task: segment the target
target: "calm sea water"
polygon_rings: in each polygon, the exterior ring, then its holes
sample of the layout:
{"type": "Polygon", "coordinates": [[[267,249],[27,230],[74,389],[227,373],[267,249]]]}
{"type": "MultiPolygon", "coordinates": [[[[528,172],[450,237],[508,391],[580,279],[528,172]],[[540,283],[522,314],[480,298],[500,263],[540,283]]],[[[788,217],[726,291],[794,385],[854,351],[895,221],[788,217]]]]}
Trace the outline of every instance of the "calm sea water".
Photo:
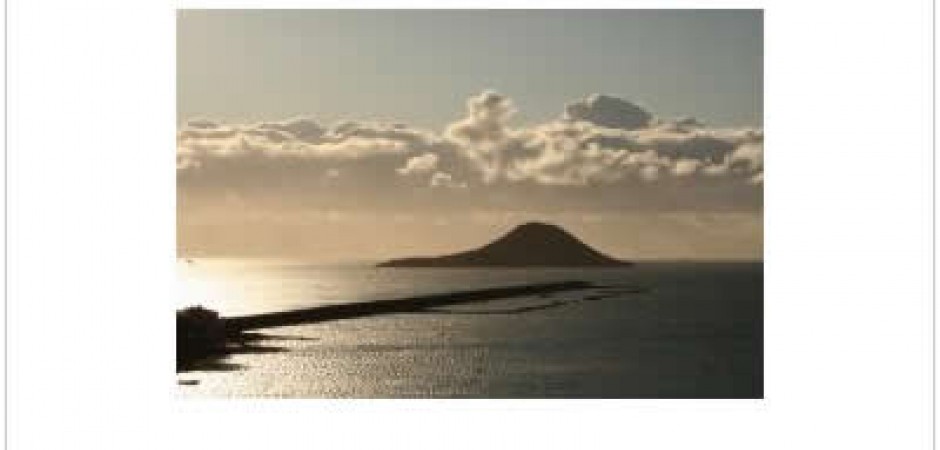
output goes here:
{"type": "Polygon", "coordinates": [[[593,290],[448,307],[436,313],[391,315],[264,330],[263,351],[231,355],[211,370],[180,373],[176,378],[195,383],[176,387],[182,397],[405,398],[542,398],[761,398],[763,394],[763,265],[759,263],[641,263],[629,269],[419,269],[356,267],[325,268],[298,262],[270,261],[198,260],[178,266],[181,291],[177,306],[201,304],[231,316],[309,306],[546,281],[583,280],[617,288],[643,287],[649,291],[600,296],[593,290]],[[563,305],[515,314],[513,308],[542,305],[556,301],[563,305]]]}

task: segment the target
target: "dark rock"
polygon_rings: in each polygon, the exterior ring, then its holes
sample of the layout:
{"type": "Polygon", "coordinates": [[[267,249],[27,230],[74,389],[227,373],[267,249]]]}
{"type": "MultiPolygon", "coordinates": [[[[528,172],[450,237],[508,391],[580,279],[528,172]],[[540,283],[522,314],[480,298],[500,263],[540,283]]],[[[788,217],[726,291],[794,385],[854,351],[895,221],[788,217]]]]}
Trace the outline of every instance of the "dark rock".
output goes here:
{"type": "Polygon", "coordinates": [[[216,312],[200,306],[196,306],[176,311],[177,333],[177,369],[186,366],[196,360],[210,356],[224,351],[226,344],[226,335],[224,322],[216,312]]]}

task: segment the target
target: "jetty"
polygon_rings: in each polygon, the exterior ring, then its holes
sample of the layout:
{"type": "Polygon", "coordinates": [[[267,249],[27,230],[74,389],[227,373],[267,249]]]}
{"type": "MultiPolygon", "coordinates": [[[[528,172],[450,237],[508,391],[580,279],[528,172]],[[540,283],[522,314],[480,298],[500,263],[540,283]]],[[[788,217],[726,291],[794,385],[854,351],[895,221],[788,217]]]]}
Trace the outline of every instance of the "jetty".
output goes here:
{"type": "Polygon", "coordinates": [[[544,295],[558,292],[594,288],[591,283],[580,281],[559,282],[469,290],[394,299],[320,306],[287,311],[228,317],[222,317],[215,311],[196,306],[177,311],[177,372],[198,369],[198,363],[207,359],[216,358],[235,352],[251,350],[249,343],[253,336],[249,331],[266,328],[306,324],[387,314],[430,312],[439,307],[533,295],[544,295]]]}
{"type": "Polygon", "coordinates": [[[389,300],[381,300],[321,306],[288,311],[267,313],[221,319],[226,332],[233,333],[263,328],[305,324],[386,314],[419,312],[431,308],[522,296],[547,294],[565,291],[593,288],[591,283],[580,281],[560,282],[470,290],[409,297],[389,300]]]}

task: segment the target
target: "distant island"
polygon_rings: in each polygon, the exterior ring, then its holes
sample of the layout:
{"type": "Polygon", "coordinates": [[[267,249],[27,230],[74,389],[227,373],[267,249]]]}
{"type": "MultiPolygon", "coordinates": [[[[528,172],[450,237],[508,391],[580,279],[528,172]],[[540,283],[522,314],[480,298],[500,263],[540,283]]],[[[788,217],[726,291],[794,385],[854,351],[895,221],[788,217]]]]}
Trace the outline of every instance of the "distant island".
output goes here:
{"type": "Polygon", "coordinates": [[[396,259],[380,263],[377,267],[595,267],[628,266],[633,263],[612,258],[588,246],[562,228],[555,225],[536,222],[531,222],[518,226],[502,237],[480,248],[448,255],[433,257],[416,257],[396,259]]]}

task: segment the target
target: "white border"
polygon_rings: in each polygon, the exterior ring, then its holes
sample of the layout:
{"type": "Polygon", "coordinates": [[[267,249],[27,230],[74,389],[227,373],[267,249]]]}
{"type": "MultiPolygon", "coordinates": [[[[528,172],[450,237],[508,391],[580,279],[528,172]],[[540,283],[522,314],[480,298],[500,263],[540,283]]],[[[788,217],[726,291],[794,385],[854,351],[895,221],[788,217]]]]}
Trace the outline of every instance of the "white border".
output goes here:
{"type": "MultiPolygon", "coordinates": [[[[173,270],[174,9],[179,3],[98,1],[26,0],[9,4],[8,109],[8,356],[8,448],[277,448],[288,447],[443,448],[528,447],[559,448],[641,448],[922,449],[931,446],[932,377],[931,226],[931,5],[927,2],[709,1],[709,7],[765,7],[767,157],[770,176],[766,182],[766,380],[765,401],[178,401],[173,391],[171,319],[173,270]]],[[[701,7],[701,1],[600,2],[592,7],[701,7]]],[[[314,5],[307,1],[247,2],[225,2],[226,7],[297,7],[314,5]]],[[[377,1],[317,2],[322,7],[380,6],[377,1]]],[[[488,6],[527,7],[529,3],[513,0],[488,6]]],[[[584,6],[553,0],[539,7],[584,6]]],[[[448,6],[484,6],[477,2],[448,2],[448,6]]],[[[185,2],[186,7],[221,5],[208,2],[185,2]]],[[[428,1],[407,5],[441,7],[428,1]]]]}

